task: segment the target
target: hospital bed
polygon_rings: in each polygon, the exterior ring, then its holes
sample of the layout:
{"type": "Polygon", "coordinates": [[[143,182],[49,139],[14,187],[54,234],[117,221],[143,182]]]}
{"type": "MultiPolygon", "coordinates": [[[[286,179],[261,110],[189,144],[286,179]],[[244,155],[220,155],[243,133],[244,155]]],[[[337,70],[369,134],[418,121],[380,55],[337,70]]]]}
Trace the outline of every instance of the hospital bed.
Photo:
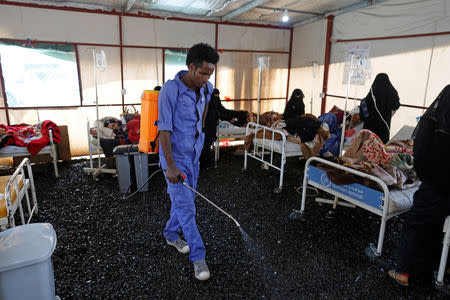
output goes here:
{"type": "Polygon", "coordinates": [[[100,144],[100,142],[97,138],[97,143],[93,142],[94,138],[90,130],[90,124],[87,120],[87,134],[88,138],[89,158],[89,167],[85,167],[84,170],[87,173],[92,173],[95,180],[97,180],[100,173],[104,173],[115,174],[117,173],[116,169],[107,168],[107,164],[102,164],[102,160],[101,155],[103,154],[103,150],[100,144]],[[98,155],[97,160],[98,158],[98,166],[94,168],[94,155],[98,155]]]}
{"type": "Polygon", "coordinates": [[[413,201],[413,195],[419,186],[404,190],[389,190],[385,183],[379,178],[317,157],[312,157],[306,161],[303,182],[303,187],[300,211],[294,211],[291,215],[291,219],[300,219],[305,220],[306,188],[308,184],[335,196],[334,203],[338,204],[338,198],[350,202],[343,206],[357,206],[369,211],[379,216],[381,220],[377,247],[372,243],[365,250],[367,255],[373,259],[381,255],[383,244],[386,225],[386,221],[407,211],[411,208],[413,201]],[[312,165],[313,162],[321,163],[328,167],[342,170],[363,178],[373,181],[381,188],[382,192],[357,183],[345,185],[338,185],[331,182],[327,175],[326,171],[312,165]]]}
{"type": "Polygon", "coordinates": [[[18,208],[19,210],[22,224],[26,224],[30,223],[33,214],[37,215],[38,209],[34,183],[30,160],[25,157],[12,175],[0,176],[0,229],[4,230],[10,227],[15,227],[15,223],[14,216],[18,208]],[[25,197],[28,210],[28,219],[26,222],[23,209],[22,201],[25,197]],[[28,190],[31,190],[31,205],[29,197],[28,190]]]}
{"type": "Polygon", "coordinates": [[[263,133],[262,138],[255,138],[253,141],[253,153],[245,150],[244,161],[244,171],[247,167],[247,161],[248,157],[255,159],[262,162],[275,169],[280,171],[279,185],[273,192],[278,193],[282,192],[284,169],[287,157],[294,157],[303,156],[301,148],[299,144],[288,141],[284,132],[280,130],[271,128],[261,125],[255,123],[249,122],[246,128],[246,136],[250,134],[252,131],[257,132],[261,129],[263,133]],[[274,160],[274,153],[277,153],[281,155],[281,159],[279,165],[274,160]],[[281,140],[275,140],[275,134],[281,135],[281,140]]]}
{"type": "Polygon", "coordinates": [[[216,164],[219,158],[219,145],[221,140],[228,139],[241,139],[245,138],[246,134],[246,127],[241,127],[235,126],[227,128],[219,127],[218,125],[217,130],[217,138],[215,142],[214,143],[214,155],[215,153],[214,160],[216,164]]]}
{"type": "MultiPolygon", "coordinates": [[[[44,154],[50,154],[53,163],[55,175],[58,179],[59,175],[57,161],[57,154],[56,147],[53,140],[53,136],[52,129],[49,129],[49,135],[50,143],[41,150],[37,155],[44,154]]],[[[0,158],[5,157],[10,157],[31,156],[26,147],[22,147],[13,145],[9,145],[4,147],[0,149],[0,158]]]]}

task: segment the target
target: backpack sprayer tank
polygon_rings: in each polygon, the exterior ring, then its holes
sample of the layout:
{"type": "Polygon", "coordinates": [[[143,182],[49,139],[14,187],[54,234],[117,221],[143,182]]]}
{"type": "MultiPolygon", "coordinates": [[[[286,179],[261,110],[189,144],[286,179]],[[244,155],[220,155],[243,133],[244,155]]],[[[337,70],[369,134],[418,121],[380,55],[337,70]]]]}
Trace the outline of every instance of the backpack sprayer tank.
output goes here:
{"type": "Polygon", "coordinates": [[[145,153],[159,153],[158,140],[158,128],[156,124],[158,117],[158,98],[159,92],[152,90],[144,90],[141,97],[141,121],[140,130],[139,151],[145,153]]]}
{"type": "Polygon", "coordinates": [[[159,92],[151,90],[144,90],[141,97],[140,137],[139,142],[139,146],[123,145],[115,148],[117,170],[120,190],[124,194],[133,194],[136,192],[148,192],[148,154],[156,154],[159,152],[158,139],[158,128],[156,124],[158,117],[158,98],[159,92]]]}

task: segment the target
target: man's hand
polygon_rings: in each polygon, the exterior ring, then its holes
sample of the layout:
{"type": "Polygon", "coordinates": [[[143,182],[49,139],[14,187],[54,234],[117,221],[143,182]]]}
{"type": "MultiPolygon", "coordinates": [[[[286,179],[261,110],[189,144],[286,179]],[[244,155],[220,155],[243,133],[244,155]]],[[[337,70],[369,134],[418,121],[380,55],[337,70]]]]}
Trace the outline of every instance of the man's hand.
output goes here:
{"type": "Polygon", "coordinates": [[[239,120],[236,118],[234,118],[229,121],[234,124],[235,123],[239,120]]]}
{"type": "Polygon", "coordinates": [[[182,174],[182,173],[176,166],[172,167],[169,167],[168,165],[166,172],[166,176],[170,183],[174,184],[178,183],[178,177],[177,179],[178,174],[182,174]]]}

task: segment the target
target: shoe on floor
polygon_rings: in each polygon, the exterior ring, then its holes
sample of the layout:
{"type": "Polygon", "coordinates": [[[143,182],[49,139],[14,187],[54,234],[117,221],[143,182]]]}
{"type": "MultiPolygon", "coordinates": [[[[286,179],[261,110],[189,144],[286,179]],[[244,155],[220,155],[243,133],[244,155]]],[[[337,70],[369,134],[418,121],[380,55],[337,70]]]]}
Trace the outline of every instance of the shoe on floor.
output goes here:
{"type": "Polygon", "coordinates": [[[207,265],[205,259],[201,259],[193,262],[194,266],[195,277],[199,280],[206,280],[210,278],[210,273],[207,265]]]}
{"type": "Polygon", "coordinates": [[[186,254],[190,252],[190,249],[187,243],[187,242],[180,238],[172,242],[166,240],[167,244],[173,246],[181,253],[186,254]]]}

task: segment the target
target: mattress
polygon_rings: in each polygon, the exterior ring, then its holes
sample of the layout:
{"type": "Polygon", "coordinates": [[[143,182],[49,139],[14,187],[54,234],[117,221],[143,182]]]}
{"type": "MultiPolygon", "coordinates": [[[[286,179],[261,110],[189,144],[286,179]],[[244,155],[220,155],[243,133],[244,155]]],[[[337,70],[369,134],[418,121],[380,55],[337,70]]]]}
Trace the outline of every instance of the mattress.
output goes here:
{"type": "Polygon", "coordinates": [[[232,126],[234,127],[223,128],[219,127],[217,136],[223,136],[238,135],[242,135],[242,137],[244,137],[246,133],[246,127],[242,127],[232,126]]]}
{"type": "MultiPolygon", "coordinates": [[[[280,140],[273,140],[267,139],[263,140],[263,139],[256,138],[252,141],[257,145],[259,146],[263,146],[267,149],[272,149],[276,152],[278,153],[282,153],[282,141],[280,140]]],[[[300,156],[302,155],[302,151],[300,145],[286,140],[285,145],[285,153],[293,155],[294,154],[300,156]]]]}
{"type": "MultiPolygon", "coordinates": [[[[0,149],[0,156],[15,156],[30,155],[26,147],[21,147],[12,145],[10,146],[6,146],[0,149]]],[[[51,146],[45,146],[38,154],[43,153],[41,152],[48,153],[50,149],[51,151],[51,146]]]]}
{"type": "Polygon", "coordinates": [[[389,208],[388,213],[392,213],[398,211],[405,210],[411,208],[413,203],[413,199],[414,193],[418,190],[419,186],[411,188],[402,190],[390,190],[389,194],[389,198],[391,199],[390,207],[389,208]]]}

